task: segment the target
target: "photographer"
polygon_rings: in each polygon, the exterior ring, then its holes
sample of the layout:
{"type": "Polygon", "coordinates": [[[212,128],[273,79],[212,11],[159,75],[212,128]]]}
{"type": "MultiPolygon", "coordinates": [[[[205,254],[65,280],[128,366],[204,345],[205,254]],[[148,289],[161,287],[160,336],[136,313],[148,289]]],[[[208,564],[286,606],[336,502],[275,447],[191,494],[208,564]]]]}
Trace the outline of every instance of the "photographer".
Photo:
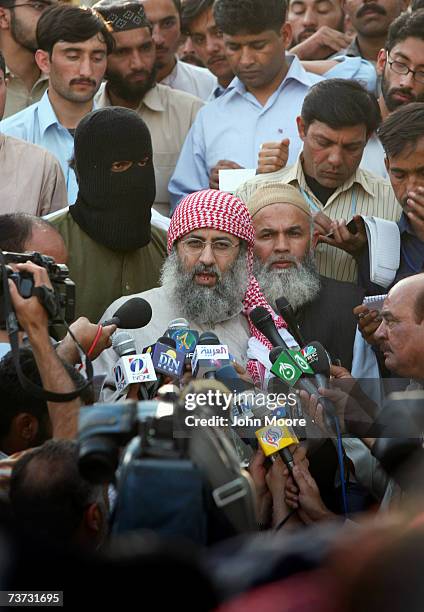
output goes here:
{"type": "MultiPolygon", "coordinates": [[[[14,310],[20,326],[26,333],[33,352],[44,388],[57,393],[68,393],[75,390],[75,384],[63,365],[53,346],[49,336],[48,327],[49,320],[47,311],[36,295],[29,298],[22,298],[14,282],[8,278],[9,290],[14,310]]],[[[48,402],[48,408],[54,437],[68,439],[74,438],[77,430],[78,411],[81,404],[80,399],[77,398],[69,402],[48,402]]],[[[44,287],[52,292],[52,286],[46,269],[29,262],[22,264],[15,264],[14,269],[19,272],[26,272],[33,274],[34,287],[44,287]]]]}

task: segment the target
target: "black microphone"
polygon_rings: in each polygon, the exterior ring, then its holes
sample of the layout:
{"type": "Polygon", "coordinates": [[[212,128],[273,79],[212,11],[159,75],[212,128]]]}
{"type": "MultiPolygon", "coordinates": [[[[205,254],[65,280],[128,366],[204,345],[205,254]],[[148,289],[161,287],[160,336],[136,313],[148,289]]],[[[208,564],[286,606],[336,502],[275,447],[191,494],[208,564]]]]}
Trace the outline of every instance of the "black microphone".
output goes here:
{"type": "Polygon", "coordinates": [[[306,343],[303,337],[298,324],[293,310],[291,305],[287,299],[283,296],[275,300],[276,307],[279,313],[286,322],[288,327],[289,331],[295,339],[300,347],[304,346],[306,343]]]}
{"type": "Polygon", "coordinates": [[[308,364],[314,371],[315,375],[315,379],[319,387],[328,388],[329,383],[331,360],[328,353],[322,344],[318,341],[312,341],[302,348],[302,352],[308,364]]]}
{"type": "Polygon", "coordinates": [[[205,345],[219,345],[221,344],[219,339],[217,335],[210,331],[206,331],[208,332],[203,332],[199,337],[198,344],[200,345],[204,344],[205,345]]]}
{"type": "Polygon", "coordinates": [[[255,308],[250,312],[249,316],[253,324],[259,332],[260,331],[269,341],[273,347],[282,347],[286,350],[288,347],[278,332],[274,322],[272,316],[265,307],[259,306],[255,308]]]}
{"type": "Polygon", "coordinates": [[[150,304],[142,298],[138,297],[134,297],[126,301],[115,313],[112,318],[102,322],[102,326],[116,324],[118,328],[125,329],[135,329],[144,327],[149,323],[152,317],[152,310],[150,304]]]}

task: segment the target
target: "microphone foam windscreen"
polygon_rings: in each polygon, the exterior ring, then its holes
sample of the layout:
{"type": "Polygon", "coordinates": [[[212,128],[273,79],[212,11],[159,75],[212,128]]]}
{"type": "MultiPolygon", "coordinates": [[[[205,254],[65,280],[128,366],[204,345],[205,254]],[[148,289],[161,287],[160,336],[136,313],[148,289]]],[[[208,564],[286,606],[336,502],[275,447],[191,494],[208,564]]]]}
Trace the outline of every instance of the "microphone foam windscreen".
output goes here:
{"type": "Polygon", "coordinates": [[[114,313],[114,317],[117,317],[120,321],[119,327],[125,329],[135,329],[144,327],[149,323],[152,317],[152,310],[150,304],[142,298],[138,297],[135,297],[128,300],[114,313]]]}
{"type": "Polygon", "coordinates": [[[198,342],[199,345],[217,345],[221,344],[217,336],[213,332],[207,331],[209,332],[203,332],[200,336],[198,342]]]}

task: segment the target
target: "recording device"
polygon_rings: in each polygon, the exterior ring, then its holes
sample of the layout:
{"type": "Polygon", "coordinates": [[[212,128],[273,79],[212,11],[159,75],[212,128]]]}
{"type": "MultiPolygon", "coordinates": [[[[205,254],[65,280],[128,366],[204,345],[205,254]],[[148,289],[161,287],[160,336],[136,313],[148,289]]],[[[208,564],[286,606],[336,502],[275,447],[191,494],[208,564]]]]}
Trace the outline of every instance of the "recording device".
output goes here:
{"type": "Polygon", "coordinates": [[[192,359],[194,351],[199,339],[199,334],[197,331],[189,329],[189,324],[185,318],[178,318],[169,323],[165,335],[176,341],[176,349],[185,353],[188,358],[192,359]]]}
{"type": "Polygon", "coordinates": [[[153,364],[155,371],[166,376],[170,376],[178,379],[184,374],[185,353],[177,350],[175,340],[170,337],[164,336],[159,338],[155,344],[145,348],[143,352],[151,355],[153,364]]]}
{"type": "MultiPolygon", "coordinates": [[[[358,228],[354,219],[352,219],[347,223],[346,227],[351,234],[354,235],[358,233],[358,228]]],[[[329,238],[334,238],[334,234],[335,233],[331,232],[325,236],[329,238]]]]}
{"type": "Polygon", "coordinates": [[[121,332],[114,335],[112,339],[112,346],[119,358],[113,369],[113,373],[116,389],[120,394],[125,394],[131,384],[135,384],[156,381],[157,378],[150,354],[137,354],[137,351],[134,340],[128,332],[121,332]]]}
{"type": "Polygon", "coordinates": [[[69,277],[69,268],[63,264],[56,264],[53,258],[36,252],[22,253],[17,253],[2,251],[5,265],[0,265],[0,329],[6,329],[2,274],[6,273],[7,277],[13,280],[21,297],[26,298],[36,295],[47,311],[50,325],[63,323],[64,320],[69,323],[75,319],[75,285],[69,277]],[[20,272],[14,271],[8,264],[25,263],[29,261],[46,269],[53,288],[53,292],[44,287],[35,287],[32,273],[24,271],[20,272]]]}
{"type": "Polygon", "coordinates": [[[200,336],[193,355],[192,366],[193,377],[198,378],[215,378],[215,374],[217,370],[226,365],[230,365],[230,358],[228,346],[221,344],[217,336],[212,332],[203,332],[200,336]]]}
{"type": "MultiPolygon", "coordinates": [[[[79,466],[82,475],[90,482],[97,484],[116,483],[118,493],[112,529],[114,534],[147,528],[160,534],[183,536],[203,545],[243,532],[255,530],[256,525],[254,487],[250,477],[240,466],[237,456],[222,428],[210,426],[192,427],[190,433],[184,423],[186,415],[185,396],[223,388],[219,383],[204,380],[191,382],[180,395],[166,393],[162,396],[173,401],[126,402],[111,404],[99,404],[81,409],[79,420],[79,441],[80,445],[79,466]],[[183,431],[184,435],[174,435],[183,431]]],[[[203,419],[212,415],[212,406],[200,406],[200,400],[193,413],[203,419]]]]}
{"type": "Polygon", "coordinates": [[[269,341],[273,347],[279,347],[288,348],[280,336],[273,320],[272,316],[266,308],[261,306],[257,306],[251,311],[249,316],[253,324],[269,341]]]}
{"type": "Polygon", "coordinates": [[[112,318],[102,322],[102,327],[114,324],[119,328],[124,329],[135,329],[144,327],[149,323],[152,317],[152,310],[150,304],[142,298],[138,297],[133,297],[135,298],[128,299],[115,313],[112,318]]]}
{"type": "Polygon", "coordinates": [[[304,346],[306,343],[302,335],[293,310],[291,305],[287,299],[283,296],[275,300],[276,307],[278,312],[282,318],[286,321],[289,331],[292,335],[300,347],[304,346]]]}

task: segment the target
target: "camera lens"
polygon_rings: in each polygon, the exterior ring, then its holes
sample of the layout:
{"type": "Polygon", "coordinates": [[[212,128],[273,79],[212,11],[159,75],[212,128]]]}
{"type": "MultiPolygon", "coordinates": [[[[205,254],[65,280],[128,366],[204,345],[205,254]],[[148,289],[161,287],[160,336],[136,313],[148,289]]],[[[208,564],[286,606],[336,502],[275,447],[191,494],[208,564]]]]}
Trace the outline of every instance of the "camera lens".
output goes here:
{"type": "Polygon", "coordinates": [[[88,481],[94,484],[103,484],[113,482],[115,474],[119,461],[119,447],[117,443],[109,437],[101,436],[93,436],[81,441],[79,455],[79,469],[82,476],[88,481]]]}

